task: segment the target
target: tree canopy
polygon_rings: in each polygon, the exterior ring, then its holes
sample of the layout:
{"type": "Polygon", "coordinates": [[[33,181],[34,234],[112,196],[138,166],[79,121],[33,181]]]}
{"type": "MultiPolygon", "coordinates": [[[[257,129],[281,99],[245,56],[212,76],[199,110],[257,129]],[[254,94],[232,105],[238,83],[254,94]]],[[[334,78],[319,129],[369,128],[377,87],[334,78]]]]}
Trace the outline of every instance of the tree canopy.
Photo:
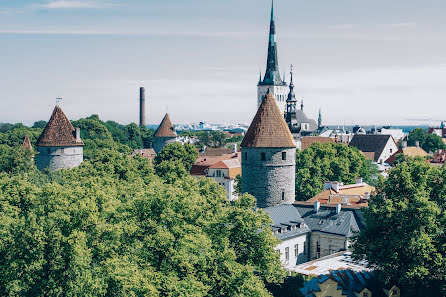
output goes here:
{"type": "Polygon", "coordinates": [[[353,147],[350,147],[344,144],[327,143],[323,144],[315,143],[306,149],[296,154],[296,200],[306,200],[321,192],[325,181],[335,181],[344,182],[345,184],[354,183],[357,177],[362,177],[364,181],[370,184],[374,184],[374,178],[376,178],[377,172],[376,166],[366,159],[360,151],[353,147]]]}
{"type": "Polygon", "coordinates": [[[284,274],[278,255],[273,248],[278,242],[270,230],[270,220],[267,214],[255,208],[255,198],[245,194],[232,204],[228,202],[224,189],[210,179],[196,179],[189,177],[178,179],[171,184],[156,175],[149,161],[139,156],[129,158],[109,149],[103,149],[96,157],[71,170],[61,170],[53,173],[34,170],[26,173],[0,174],[0,295],[5,296],[260,296],[272,296],[264,285],[283,281],[284,274]]]}
{"type": "Polygon", "coordinates": [[[421,128],[417,128],[410,132],[408,139],[408,145],[411,146],[415,146],[418,141],[420,146],[420,147],[424,149],[425,151],[429,153],[430,152],[434,153],[435,152],[439,149],[446,149],[446,146],[441,137],[437,135],[433,134],[428,134],[426,130],[421,128]]]}
{"type": "Polygon", "coordinates": [[[357,235],[353,248],[356,258],[365,257],[370,264],[379,272],[384,281],[400,284],[413,295],[437,296],[446,294],[446,239],[445,235],[446,217],[446,168],[439,168],[430,165],[420,158],[411,158],[399,164],[391,170],[387,179],[378,185],[376,196],[372,197],[369,204],[369,208],[364,211],[366,228],[357,235]]]}

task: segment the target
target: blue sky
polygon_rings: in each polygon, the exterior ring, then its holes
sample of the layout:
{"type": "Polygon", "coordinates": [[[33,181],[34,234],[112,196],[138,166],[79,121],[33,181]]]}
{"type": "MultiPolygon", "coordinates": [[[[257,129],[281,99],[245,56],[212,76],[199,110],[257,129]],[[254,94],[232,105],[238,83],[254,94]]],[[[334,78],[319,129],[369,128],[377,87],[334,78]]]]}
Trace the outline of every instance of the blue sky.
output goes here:
{"type": "MultiPolygon", "coordinates": [[[[141,1],[103,0],[16,1],[0,0],[0,122],[20,122],[31,124],[37,120],[49,118],[57,97],[63,97],[62,107],[70,119],[75,119],[97,113],[102,119],[128,123],[138,121],[138,86],[145,86],[147,94],[147,117],[149,123],[159,123],[167,109],[176,123],[183,123],[203,121],[224,123],[233,122],[250,122],[256,110],[256,87],[259,71],[265,69],[270,0],[188,0],[141,1]]],[[[280,69],[288,74],[290,63],[295,67],[295,91],[298,98],[303,98],[307,115],[316,118],[318,109],[322,108],[324,122],[328,124],[437,124],[446,118],[444,111],[446,91],[446,23],[443,16],[446,6],[445,0],[335,0],[275,0],[275,9],[280,69]]]]}

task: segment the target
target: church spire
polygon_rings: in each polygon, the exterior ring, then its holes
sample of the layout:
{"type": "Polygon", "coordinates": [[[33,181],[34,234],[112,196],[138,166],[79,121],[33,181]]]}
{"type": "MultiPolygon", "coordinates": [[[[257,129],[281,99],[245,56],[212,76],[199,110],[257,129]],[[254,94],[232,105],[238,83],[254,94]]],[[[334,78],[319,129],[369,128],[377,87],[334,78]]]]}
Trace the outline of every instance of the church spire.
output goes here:
{"type": "Polygon", "coordinates": [[[281,79],[279,71],[277,50],[276,35],[274,15],[274,4],[272,0],[271,9],[271,14],[269,36],[268,48],[267,65],[266,70],[264,78],[262,82],[263,85],[284,85],[284,81],[281,79]]]}
{"type": "Polygon", "coordinates": [[[322,125],[322,121],[321,108],[319,108],[318,123],[318,127],[319,129],[322,125]]]}

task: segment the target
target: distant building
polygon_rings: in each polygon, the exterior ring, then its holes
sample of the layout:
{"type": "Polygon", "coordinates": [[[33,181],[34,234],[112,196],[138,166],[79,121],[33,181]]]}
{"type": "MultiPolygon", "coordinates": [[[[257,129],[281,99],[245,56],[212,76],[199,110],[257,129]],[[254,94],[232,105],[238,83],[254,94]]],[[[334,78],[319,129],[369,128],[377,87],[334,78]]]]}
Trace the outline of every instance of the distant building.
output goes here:
{"type": "Polygon", "coordinates": [[[380,164],[384,164],[384,162],[398,150],[397,146],[394,139],[391,135],[383,135],[371,134],[363,135],[357,134],[353,136],[353,137],[349,145],[358,149],[363,152],[364,156],[368,159],[376,162],[380,164]]]}
{"type": "Polygon", "coordinates": [[[275,23],[274,16],[273,3],[271,9],[271,14],[268,47],[268,51],[265,75],[262,80],[261,73],[257,87],[257,108],[259,108],[263,100],[264,96],[268,93],[272,94],[276,101],[280,111],[280,114],[284,115],[285,108],[285,104],[287,91],[287,83],[280,76],[279,70],[278,59],[275,23]]]}
{"type": "Polygon", "coordinates": [[[345,270],[334,270],[326,274],[320,275],[306,282],[300,290],[305,297],[330,297],[339,296],[352,297],[400,297],[401,293],[399,287],[392,285],[387,285],[380,281],[374,272],[345,270]]]}
{"type": "Polygon", "coordinates": [[[227,193],[227,198],[231,201],[236,199],[239,197],[234,193],[235,183],[235,179],[237,175],[241,175],[241,164],[238,158],[227,160],[222,160],[212,165],[207,169],[206,176],[212,178],[220,185],[224,187],[227,193]]]}
{"type": "Polygon", "coordinates": [[[290,204],[294,202],[295,198],[295,173],[296,145],[288,127],[278,107],[273,94],[267,93],[256,114],[241,144],[242,152],[242,191],[251,194],[257,198],[257,205],[262,208],[282,204],[290,204]]]}
{"type": "Polygon", "coordinates": [[[377,134],[384,135],[391,135],[394,139],[397,142],[404,139],[406,135],[403,131],[402,129],[397,129],[387,126],[388,127],[383,127],[377,130],[377,134]]]}
{"type": "Polygon", "coordinates": [[[148,159],[151,163],[156,156],[156,154],[153,148],[149,148],[147,149],[137,149],[133,150],[129,157],[134,157],[132,156],[138,155],[143,156],[141,157],[148,159]]]}
{"type": "Polygon", "coordinates": [[[293,205],[278,205],[276,206],[268,207],[263,210],[268,213],[273,222],[271,227],[272,231],[277,238],[281,240],[281,243],[274,248],[280,252],[280,258],[282,263],[285,268],[290,269],[301,263],[305,263],[310,259],[309,244],[310,234],[311,230],[306,226],[304,221],[299,213],[293,205]]]}
{"type": "Polygon", "coordinates": [[[362,178],[357,178],[355,184],[344,185],[343,183],[335,181],[334,182],[328,181],[324,183],[324,191],[316,195],[308,200],[306,201],[312,203],[319,202],[323,205],[328,204],[335,205],[339,204],[344,205],[363,207],[367,207],[370,196],[375,190],[375,187],[369,185],[363,182],[362,178]]]}
{"type": "MultiPolygon", "coordinates": [[[[318,132],[320,137],[326,137],[331,138],[334,142],[339,143],[349,144],[355,134],[350,131],[347,131],[343,128],[331,129],[324,127],[323,128],[323,129],[318,132]]],[[[358,134],[362,134],[362,133],[361,129],[360,131],[359,129],[358,134]]]]}
{"type": "Polygon", "coordinates": [[[434,155],[432,159],[429,160],[429,162],[433,165],[439,166],[443,166],[446,161],[446,150],[437,150],[434,155]]]}
{"type": "Polygon", "coordinates": [[[293,73],[291,70],[291,78],[289,87],[289,91],[286,102],[286,111],[284,117],[289,129],[292,134],[298,148],[300,149],[301,145],[301,140],[303,136],[308,135],[312,133],[318,129],[318,125],[313,119],[308,119],[306,115],[303,110],[303,101],[302,99],[300,109],[297,108],[297,101],[295,97],[294,90],[293,77],[293,73]]]}
{"type": "Polygon", "coordinates": [[[32,154],[31,157],[34,158],[34,151],[29,138],[28,134],[26,134],[23,141],[22,146],[25,150],[29,150],[32,154]]]}
{"type": "Polygon", "coordinates": [[[59,106],[56,106],[53,111],[52,115],[42,133],[37,140],[36,145],[36,149],[38,153],[35,158],[37,168],[40,170],[47,168],[52,171],[62,169],[69,169],[79,166],[83,161],[83,148],[84,144],[80,137],[80,128],[74,128],[59,106]]]}
{"type": "Polygon", "coordinates": [[[309,147],[314,143],[318,143],[322,144],[329,143],[335,143],[334,139],[330,138],[331,137],[312,136],[305,136],[304,138],[303,136],[300,143],[301,147],[297,147],[302,151],[309,147]]]}
{"type": "Polygon", "coordinates": [[[428,134],[433,134],[438,136],[442,138],[443,141],[446,145],[446,131],[445,122],[442,122],[441,126],[439,127],[430,127],[428,130],[428,134]]]}
{"type": "Polygon", "coordinates": [[[161,151],[164,146],[169,143],[173,143],[177,141],[177,134],[168,114],[166,113],[161,123],[156,131],[154,135],[154,142],[153,147],[157,155],[160,151],[161,151]]]}

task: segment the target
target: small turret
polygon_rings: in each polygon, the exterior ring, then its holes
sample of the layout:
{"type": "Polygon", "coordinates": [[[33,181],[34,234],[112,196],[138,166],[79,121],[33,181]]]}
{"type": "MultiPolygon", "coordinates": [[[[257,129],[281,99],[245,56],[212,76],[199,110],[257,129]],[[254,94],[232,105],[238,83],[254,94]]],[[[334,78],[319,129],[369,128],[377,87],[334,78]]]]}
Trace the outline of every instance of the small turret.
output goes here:
{"type": "Polygon", "coordinates": [[[176,142],[177,134],[168,114],[166,113],[160,125],[156,131],[154,137],[154,143],[153,147],[156,153],[158,154],[166,144],[176,142]]]}

